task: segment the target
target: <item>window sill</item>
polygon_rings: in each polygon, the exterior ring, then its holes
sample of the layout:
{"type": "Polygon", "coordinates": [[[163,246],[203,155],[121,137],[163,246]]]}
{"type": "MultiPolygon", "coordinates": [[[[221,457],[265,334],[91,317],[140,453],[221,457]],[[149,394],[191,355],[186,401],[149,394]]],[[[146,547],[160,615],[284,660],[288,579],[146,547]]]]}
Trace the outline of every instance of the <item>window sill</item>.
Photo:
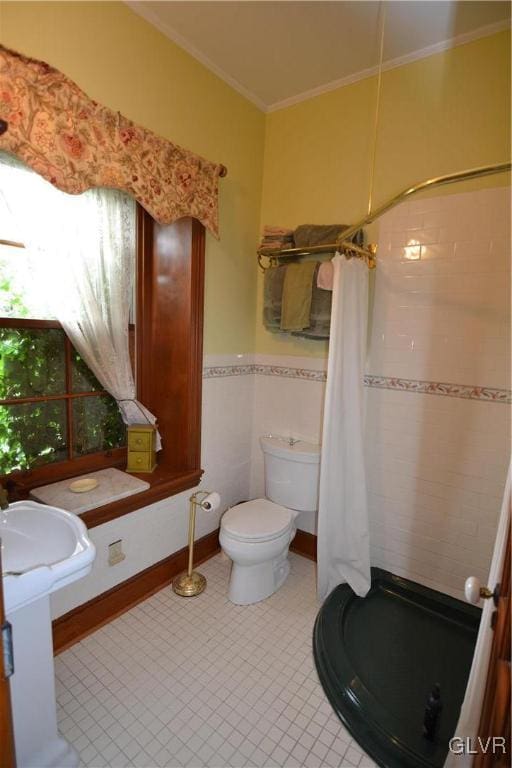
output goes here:
{"type": "MultiPolygon", "coordinates": [[[[194,487],[198,485],[204,471],[199,468],[187,471],[181,471],[171,470],[164,466],[158,466],[152,474],[133,474],[133,476],[150,483],[150,488],[135,494],[87,511],[79,516],[89,529],[105,523],[141,508],[194,487]]],[[[31,482],[24,485],[18,484],[15,496],[10,501],[30,498],[30,490],[38,484],[31,478],[31,482]]],[[[124,471],[126,463],[117,461],[110,464],[124,471]]],[[[69,479],[78,476],[74,473],[69,479]]],[[[105,465],[96,468],[103,469],[105,465]]],[[[97,467],[90,467],[91,471],[97,467]]],[[[61,477],[56,479],[65,479],[61,477]]]]}
{"type": "Polygon", "coordinates": [[[150,488],[146,490],[83,513],[80,517],[89,529],[105,523],[141,508],[194,487],[199,484],[203,472],[200,468],[186,472],[171,472],[163,467],[157,467],[153,474],[134,474],[135,477],[150,483],[150,488]]]}

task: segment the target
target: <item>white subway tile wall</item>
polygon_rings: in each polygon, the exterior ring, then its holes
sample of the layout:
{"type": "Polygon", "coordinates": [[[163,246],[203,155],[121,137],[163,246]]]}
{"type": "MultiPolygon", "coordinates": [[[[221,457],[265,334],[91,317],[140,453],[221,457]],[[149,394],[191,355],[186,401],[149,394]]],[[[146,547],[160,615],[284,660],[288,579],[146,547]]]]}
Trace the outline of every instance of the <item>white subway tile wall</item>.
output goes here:
{"type": "MultiPolygon", "coordinates": [[[[263,464],[263,457],[259,442],[259,436],[270,433],[287,437],[294,437],[316,443],[320,441],[325,383],[298,378],[287,378],[278,376],[256,375],[254,387],[254,404],[252,434],[252,452],[250,488],[251,498],[261,497],[265,495],[263,464]]],[[[307,532],[316,533],[316,513],[302,513],[297,519],[297,527],[307,532]]],[[[293,365],[300,370],[303,366],[301,358],[273,358],[275,365],[293,365]]],[[[315,363],[317,368],[321,365],[325,367],[325,361],[309,360],[309,366],[312,370],[315,363]]],[[[268,356],[262,363],[257,355],[256,360],[257,364],[270,365],[268,356]]]]}
{"type": "Polygon", "coordinates": [[[504,388],[510,386],[510,189],[505,187],[408,202],[389,212],[379,221],[379,267],[374,274],[375,288],[371,319],[371,335],[367,372],[381,375],[504,388]]]}
{"type": "MultiPolygon", "coordinates": [[[[388,213],[379,222],[378,268],[372,275],[373,284],[367,374],[380,376],[510,390],[510,188],[497,188],[412,201],[388,213]]],[[[470,399],[435,394],[371,387],[366,388],[367,403],[366,434],[372,564],[461,598],[465,576],[476,575],[486,581],[510,452],[510,404],[470,399]]],[[[295,381],[277,376],[255,375],[252,451],[251,496],[264,494],[263,467],[257,436],[268,431],[316,441],[320,440],[324,384],[302,379],[299,372],[295,381]]],[[[325,370],[325,360],[256,356],[255,364],[325,370]]],[[[314,533],[317,524],[313,516],[301,516],[298,527],[314,533]]]]}
{"type": "MultiPolygon", "coordinates": [[[[510,389],[510,188],[504,187],[408,202],[383,216],[379,225],[379,266],[374,275],[375,282],[367,372],[371,374],[510,389]]],[[[367,466],[372,564],[461,598],[465,577],[474,574],[486,582],[510,452],[510,406],[503,403],[367,388],[367,466]]]]}

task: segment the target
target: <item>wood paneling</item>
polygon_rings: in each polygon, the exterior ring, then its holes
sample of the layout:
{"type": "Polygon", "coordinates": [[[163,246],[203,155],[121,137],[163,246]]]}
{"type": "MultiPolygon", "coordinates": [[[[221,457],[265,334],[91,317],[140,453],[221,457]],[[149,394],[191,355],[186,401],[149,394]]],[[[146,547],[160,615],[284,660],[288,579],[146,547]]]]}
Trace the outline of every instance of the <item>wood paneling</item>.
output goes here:
{"type": "MultiPolygon", "coordinates": [[[[59,653],[161,589],[170,584],[173,577],[187,568],[188,546],[142,571],[108,591],[81,605],[57,619],[53,623],[53,636],[54,654],[59,653]]],[[[217,530],[196,541],[194,547],[195,565],[203,562],[220,551],[218,536],[219,531],[217,530]]]]}
{"type": "Polygon", "coordinates": [[[189,472],[200,469],[203,304],[204,278],[204,227],[194,219],[184,218],[170,225],[162,226],[153,221],[145,211],[139,208],[139,248],[144,248],[144,258],[139,260],[137,320],[137,383],[139,398],[157,416],[163,447],[158,457],[159,465],[171,472],[189,472]]]}
{"type": "Polygon", "coordinates": [[[290,545],[290,550],[295,552],[307,558],[316,562],[317,556],[317,536],[298,529],[294,538],[290,545]]]}

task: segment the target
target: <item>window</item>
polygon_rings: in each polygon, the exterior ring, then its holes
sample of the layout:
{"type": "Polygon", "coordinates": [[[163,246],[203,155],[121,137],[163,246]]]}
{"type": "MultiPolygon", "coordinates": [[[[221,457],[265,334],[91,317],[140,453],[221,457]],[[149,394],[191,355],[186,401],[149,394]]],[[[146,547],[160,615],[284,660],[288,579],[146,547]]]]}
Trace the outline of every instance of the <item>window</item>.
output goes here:
{"type": "MultiPolygon", "coordinates": [[[[37,290],[30,291],[32,279],[27,251],[14,245],[23,242],[23,234],[15,231],[0,210],[0,238],[11,243],[0,247],[0,472],[9,485],[16,484],[14,496],[25,497],[32,487],[108,466],[124,468],[126,460],[125,431],[115,401],[106,393],[74,349],[57,321],[44,313],[37,290]]],[[[194,486],[200,481],[200,421],[202,365],[202,317],[204,270],[204,227],[194,219],[182,219],[169,226],[160,226],[138,205],[134,226],[137,233],[136,294],[130,338],[137,386],[137,396],[158,418],[164,448],[158,455],[158,466],[153,475],[143,475],[151,483],[151,490],[84,514],[83,518],[88,525],[96,525],[144,505],[194,486]]]]}
{"type": "MultiPolygon", "coordinates": [[[[60,325],[52,315],[51,303],[47,301],[48,294],[53,291],[52,278],[38,268],[39,254],[31,253],[26,245],[30,240],[24,218],[15,215],[17,196],[23,198],[27,221],[34,217],[34,206],[44,211],[55,204],[55,191],[52,187],[22,165],[0,154],[0,171],[3,175],[0,191],[0,329],[0,475],[5,476],[15,472],[30,473],[31,479],[42,482],[65,469],[80,472],[80,464],[73,463],[75,459],[102,453],[106,463],[114,456],[112,452],[126,444],[126,431],[115,400],[106,392],[73,347],[60,325]],[[58,468],[46,466],[60,464],[58,468]]],[[[67,196],[82,220],[84,205],[93,206],[94,200],[67,196]]],[[[86,239],[87,234],[80,229],[76,236],[86,239]]],[[[135,218],[132,214],[131,227],[135,230],[135,218]]]]}
{"type": "Polygon", "coordinates": [[[116,402],[104,390],[74,349],[57,322],[28,319],[13,319],[12,324],[6,324],[6,317],[0,320],[0,474],[5,475],[17,470],[34,470],[48,464],[71,461],[75,458],[119,448],[125,445],[125,429],[116,402]]]}

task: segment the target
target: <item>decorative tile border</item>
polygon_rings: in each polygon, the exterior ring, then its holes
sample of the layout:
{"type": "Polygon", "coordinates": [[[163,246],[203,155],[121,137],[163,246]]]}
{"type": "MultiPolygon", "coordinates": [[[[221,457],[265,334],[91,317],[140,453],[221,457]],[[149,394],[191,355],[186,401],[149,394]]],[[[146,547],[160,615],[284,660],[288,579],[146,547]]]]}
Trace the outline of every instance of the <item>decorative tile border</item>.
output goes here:
{"type": "Polygon", "coordinates": [[[419,380],[406,379],[391,377],[385,377],[373,375],[365,375],[364,380],[365,386],[418,393],[453,397],[490,402],[512,403],[512,394],[511,390],[486,387],[419,380]]]}
{"type": "MultiPolygon", "coordinates": [[[[512,391],[505,389],[486,387],[390,377],[367,374],[364,378],[364,385],[369,387],[424,394],[453,397],[489,402],[512,404],[512,391]]],[[[269,365],[253,364],[238,366],[220,366],[204,367],[203,372],[204,379],[257,374],[259,375],[283,377],[324,383],[327,375],[325,371],[311,369],[269,365]]]]}
{"type": "Polygon", "coordinates": [[[217,366],[203,367],[203,379],[214,378],[220,378],[234,376],[248,375],[254,373],[254,365],[248,364],[249,365],[217,366]]]}
{"type": "Polygon", "coordinates": [[[236,376],[256,374],[270,376],[275,376],[321,382],[326,382],[326,372],[319,370],[281,366],[254,364],[239,366],[212,366],[203,368],[203,378],[218,378],[230,376],[236,376]]]}
{"type": "Polygon", "coordinates": [[[297,368],[282,366],[266,365],[256,364],[252,366],[255,374],[270,376],[275,376],[319,382],[325,382],[327,376],[326,371],[302,368],[297,368]]]}

